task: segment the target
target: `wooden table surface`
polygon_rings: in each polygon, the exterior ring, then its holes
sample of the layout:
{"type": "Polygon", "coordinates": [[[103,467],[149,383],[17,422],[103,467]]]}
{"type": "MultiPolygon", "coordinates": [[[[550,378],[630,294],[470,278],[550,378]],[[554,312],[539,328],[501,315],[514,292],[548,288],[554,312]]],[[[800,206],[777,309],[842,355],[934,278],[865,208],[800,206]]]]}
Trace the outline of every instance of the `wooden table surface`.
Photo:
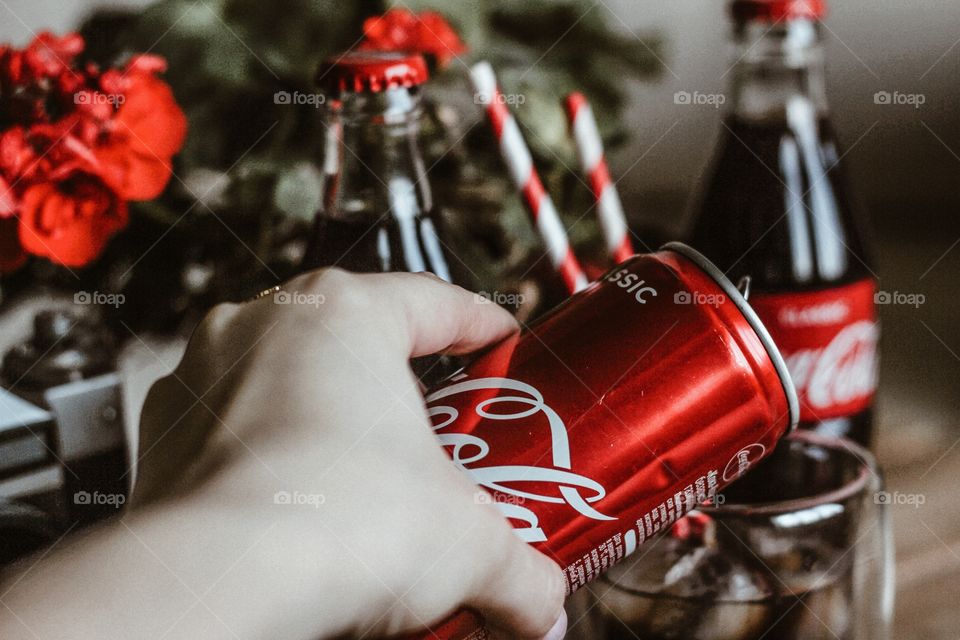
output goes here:
{"type": "Polygon", "coordinates": [[[896,549],[897,581],[894,639],[958,640],[960,633],[960,492],[957,487],[960,476],[960,274],[960,223],[919,225],[922,214],[892,216],[888,227],[879,229],[881,290],[923,295],[923,303],[916,306],[894,305],[880,307],[883,333],[877,456],[886,473],[888,490],[921,499],[891,506],[896,549]]]}

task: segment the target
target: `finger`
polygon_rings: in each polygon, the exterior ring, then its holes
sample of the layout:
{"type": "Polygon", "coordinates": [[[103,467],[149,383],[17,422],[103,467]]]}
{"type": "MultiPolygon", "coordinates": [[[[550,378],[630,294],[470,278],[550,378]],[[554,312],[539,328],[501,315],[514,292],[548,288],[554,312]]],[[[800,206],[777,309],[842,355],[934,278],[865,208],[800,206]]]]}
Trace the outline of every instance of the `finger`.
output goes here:
{"type": "Polygon", "coordinates": [[[380,325],[380,331],[388,331],[406,356],[413,357],[443,352],[456,355],[474,352],[517,332],[518,325],[510,313],[482,297],[427,273],[351,274],[335,269],[325,269],[301,276],[284,286],[307,287],[326,293],[330,300],[350,299],[349,313],[364,317],[354,318],[354,322],[363,322],[372,333],[375,329],[369,326],[371,322],[380,325]]]}
{"type": "Polygon", "coordinates": [[[519,327],[510,313],[480,296],[444,281],[431,274],[393,274],[380,277],[378,284],[400,312],[399,317],[405,324],[405,334],[409,341],[409,350],[412,357],[442,352],[458,355],[475,352],[516,332],[519,327]]]}
{"type": "Polygon", "coordinates": [[[562,571],[555,562],[519,539],[501,518],[496,531],[486,543],[485,548],[477,554],[485,560],[487,570],[483,578],[466,604],[482,612],[491,627],[506,630],[511,637],[556,640],[562,639],[567,627],[563,606],[566,588],[562,571]]]}

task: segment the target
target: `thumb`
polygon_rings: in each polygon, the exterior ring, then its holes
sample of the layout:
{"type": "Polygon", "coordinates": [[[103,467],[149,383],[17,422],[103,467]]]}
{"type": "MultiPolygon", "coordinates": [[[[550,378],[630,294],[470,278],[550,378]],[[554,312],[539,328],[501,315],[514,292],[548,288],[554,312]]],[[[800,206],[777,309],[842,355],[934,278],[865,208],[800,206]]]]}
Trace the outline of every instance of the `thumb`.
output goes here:
{"type": "Polygon", "coordinates": [[[494,514],[501,524],[487,548],[490,561],[486,574],[466,604],[482,613],[489,626],[506,631],[510,637],[551,640],[562,640],[566,631],[567,621],[563,606],[566,590],[565,582],[561,568],[545,555],[520,540],[499,514],[494,514]]]}

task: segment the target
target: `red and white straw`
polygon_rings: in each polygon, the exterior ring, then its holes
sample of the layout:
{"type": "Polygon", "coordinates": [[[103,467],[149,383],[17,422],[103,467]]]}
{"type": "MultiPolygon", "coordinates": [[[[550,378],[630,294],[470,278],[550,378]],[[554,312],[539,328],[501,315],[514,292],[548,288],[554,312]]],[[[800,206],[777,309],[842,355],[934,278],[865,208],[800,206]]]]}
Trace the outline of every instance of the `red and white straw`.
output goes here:
{"type": "Polygon", "coordinates": [[[583,94],[576,92],[569,95],[566,100],[566,108],[571,131],[582,171],[588,177],[596,204],[598,218],[604,235],[608,252],[617,265],[635,254],[630,237],[621,201],[610,176],[599,132],[591,106],[583,94]]]}
{"type": "Polygon", "coordinates": [[[481,62],[472,67],[471,74],[477,98],[485,107],[487,115],[498,139],[501,153],[512,177],[547,248],[552,263],[562,277],[569,291],[573,293],[586,287],[588,281],[570,246],[569,239],[558,213],[533,164],[532,157],[516,121],[510,112],[498,86],[494,72],[489,63],[481,62]]]}

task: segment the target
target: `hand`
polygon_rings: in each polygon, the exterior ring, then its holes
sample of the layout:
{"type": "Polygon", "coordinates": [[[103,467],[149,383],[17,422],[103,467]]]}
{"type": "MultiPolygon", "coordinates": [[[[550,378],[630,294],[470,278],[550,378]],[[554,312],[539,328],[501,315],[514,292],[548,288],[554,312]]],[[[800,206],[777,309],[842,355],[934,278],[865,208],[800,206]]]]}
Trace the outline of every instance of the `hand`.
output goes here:
{"type": "Polygon", "coordinates": [[[198,327],[178,368],[152,388],[143,411],[138,479],[132,507],[121,520],[80,541],[68,542],[15,582],[2,601],[20,620],[1,618],[0,637],[57,638],[241,638],[310,639],[339,636],[380,636],[415,630],[465,604],[482,611],[494,626],[518,638],[562,637],[564,582],[557,565],[517,539],[499,512],[477,499],[482,491],[451,464],[433,435],[408,358],[437,352],[470,353],[517,331],[513,319],[496,305],[478,304],[474,295],[425,274],[354,275],[329,269],[301,276],[284,286],[285,297],[269,296],[247,304],[218,306],[198,327]]]}

